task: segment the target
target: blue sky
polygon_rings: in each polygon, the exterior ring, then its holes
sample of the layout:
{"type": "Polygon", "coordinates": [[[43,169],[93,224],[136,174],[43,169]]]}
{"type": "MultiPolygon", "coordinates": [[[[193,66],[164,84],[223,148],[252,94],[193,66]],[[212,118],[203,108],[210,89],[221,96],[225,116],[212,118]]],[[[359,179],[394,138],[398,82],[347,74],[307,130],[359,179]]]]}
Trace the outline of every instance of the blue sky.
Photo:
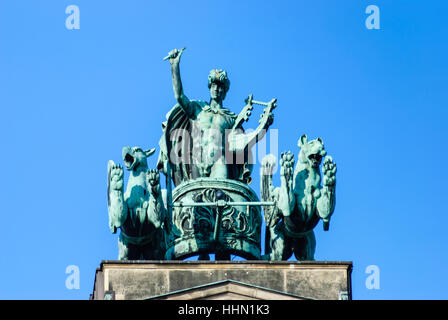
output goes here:
{"type": "MultiPolygon", "coordinates": [[[[447,111],[448,27],[445,21],[448,4],[444,1],[401,0],[253,1],[85,1],[21,1],[5,0],[0,3],[0,125],[2,182],[0,186],[1,217],[3,222],[0,267],[0,299],[87,299],[92,290],[95,270],[101,260],[117,258],[117,235],[110,234],[108,227],[106,191],[107,160],[121,161],[121,148],[125,145],[138,145],[144,148],[157,147],[165,114],[174,104],[169,66],[163,58],[169,50],[186,46],[181,69],[185,92],[192,99],[208,99],[207,76],[211,68],[226,68],[232,83],[224,105],[236,113],[241,109],[248,94],[252,93],[257,100],[279,99],[272,128],[279,129],[279,150],[298,153],[297,140],[305,132],[310,139],[321,137],[337,165],[337,204],[329,232],[323,232],[321,223],[315,228],[317,240],[316,260],[353,260],[353,299],[447,299],[447,244],[446,171],[447,111]],[[68,290],[65,286],[67,265],[78,265],[80,270],[80,290],[68,290]],[[67,30],[65,8],[73,4],[80,8],[80,30],[67,30]],[[380,30],[367,30],[365,8],[372,4],[380,8],[380,30]],[[367,290],[365,268],[376,264],[380,270],[380,290],[367,290]]],[[[256,166],[252,188],[259,193],[259,181],[256,166]]],[[[256,126],[259,114],[255,114],[246,127],[256,126]]],[[[154,168],[157,156],[149,159],[149,166],[154,168]]]]}

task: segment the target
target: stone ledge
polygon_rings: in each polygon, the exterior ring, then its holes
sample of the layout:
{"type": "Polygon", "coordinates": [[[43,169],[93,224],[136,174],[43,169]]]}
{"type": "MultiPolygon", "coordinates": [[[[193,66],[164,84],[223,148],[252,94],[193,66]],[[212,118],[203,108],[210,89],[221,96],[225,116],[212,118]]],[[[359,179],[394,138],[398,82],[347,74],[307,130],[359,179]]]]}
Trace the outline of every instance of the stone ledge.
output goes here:
{"type": "Polygon", "coordinates": [[[164,299],[186,299],[195,297],[199,299],[207,299],[207,292],[212,292],[211,288],[218,283],[230,281],[239,285],[228,285],[219,287],[221,298],[230,297],[240,297],[243,301],[250,287],[265,294],[253,295],[258,299],[264,298],[268,300],[275,296],[273,292],[277,294],[277,299],[281,299],[281,295],[298,297],[308,299],[317,299],[336,300],[342,297],[351,299],[351,280],[352,262],[344,261],[210,261],[123,261],[107,260],[101,262],[100,266],[96,271],[94,289],[91,299],[100,300],[112,297],[119,300],[156,298],[158,296],[164,299]],[[230,292],[226,295],[225,290],[235,290],[230,292]],[[179,294],[188,290],[189,294],[179,294]],[[238,290],[246,292],[243,296],[238,290]]]}

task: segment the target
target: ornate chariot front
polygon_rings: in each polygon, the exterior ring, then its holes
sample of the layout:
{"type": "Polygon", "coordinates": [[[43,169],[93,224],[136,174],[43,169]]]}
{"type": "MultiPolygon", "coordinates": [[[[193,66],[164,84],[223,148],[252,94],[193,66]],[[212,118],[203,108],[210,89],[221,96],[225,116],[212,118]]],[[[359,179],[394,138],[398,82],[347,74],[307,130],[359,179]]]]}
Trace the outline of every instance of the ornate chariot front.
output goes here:
{"type": "Polygon", "coordinates": [[[261,225],[262,221],[260,205],[256,205],[259,201],[254,191],[246,184],[233,180],[228,179],[198,178],[181,184],[174,189],[172,195],[172,207],[168,229],[167,249],[165,258],[169,260],[176,259],[182,259],[196,255],[205,256],[211,253],[216,253],[216,260],[227,260],[231,254],[237,255],[250,260],[257,260],[261,258],[261,225]]]}

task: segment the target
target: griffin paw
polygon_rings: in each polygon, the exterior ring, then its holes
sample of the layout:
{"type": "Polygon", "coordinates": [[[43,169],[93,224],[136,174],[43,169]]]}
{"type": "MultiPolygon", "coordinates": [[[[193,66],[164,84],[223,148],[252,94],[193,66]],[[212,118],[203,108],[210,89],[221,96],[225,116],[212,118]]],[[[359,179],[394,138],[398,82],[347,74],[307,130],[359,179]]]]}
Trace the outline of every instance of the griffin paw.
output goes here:
{"type": "Polygon", "coordinates": [[[159,171],[156,169],[149,169],[147,173],[147,180],[149,185],[153,187],[154,187],[160,184],[160,178],[159,171]]]}
{"type": "Polygon", "coordinates": [[[111,189],[116,190],[122,190],[124,182],[123,179],[123,168],[121,165],[117,164],[113,164],[110,169],[110,185],[111,189]]]}
{"type": "Polygon", "coordinates": [[[289,178],[291,178],[293,174],[294,159],[294,155],[289,151],[281,154],[280,165],[281,169],[280,170],[280,175],[289,178]]]}
{"type": "Polygon", "coordinates": [[[336,181],[336,172],[337,170],[336,165],[333,161],[333,160],[331,156],[327,156],[324,161],[322,169],[324,177],[323,178],[323,185],[326,186],[334,186],[336,181]]]}
{"type": "Polygon", "coordinates": [[[293,185],[293,175],[294,157],[292,153],[289,151],[281,154],[280,165],[280,174],[281,186],[279,190],[278,197],[278,207],[282,213],[283,216],[289,216],[293,210],[294,206],[293,185]]]}
{"type": "Polygon", "coordinates": [[[272,176],[274,171],[275,163],[276,165],[275,156],[271,154],[269,154],[262,159],[262,163],[261,170],[262,170],[261,174],[263,175],[267,175],[272,176]]]}

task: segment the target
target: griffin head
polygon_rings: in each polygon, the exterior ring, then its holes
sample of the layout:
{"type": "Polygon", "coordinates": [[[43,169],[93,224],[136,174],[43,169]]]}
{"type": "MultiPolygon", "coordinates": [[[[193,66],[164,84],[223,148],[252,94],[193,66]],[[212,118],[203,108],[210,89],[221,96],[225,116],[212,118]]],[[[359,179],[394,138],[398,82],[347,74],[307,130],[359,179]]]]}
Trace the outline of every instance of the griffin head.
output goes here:
{"type": "Polygon", "coordinates": [[[147,158],[155,152],[155,148],[144,151],[139,147],[130,147],[127,146],[123,147],[122,152],[123,160],[127,170],[131,171],[132,170],[136,170],[140,167],[147,167],[147,158]]]}
{"type": "Polygon", "coordinates": [[[301,149],[299,155],[299,161],[305,163],[309,165],[313,168],[319,168],[321,163],[322,159],[327,153],[324,148],[323,140],[320,138],[314,139],[316,140],[307,141],[307,135],[303,134],[299,140],[298,145],[301,149]]]}

